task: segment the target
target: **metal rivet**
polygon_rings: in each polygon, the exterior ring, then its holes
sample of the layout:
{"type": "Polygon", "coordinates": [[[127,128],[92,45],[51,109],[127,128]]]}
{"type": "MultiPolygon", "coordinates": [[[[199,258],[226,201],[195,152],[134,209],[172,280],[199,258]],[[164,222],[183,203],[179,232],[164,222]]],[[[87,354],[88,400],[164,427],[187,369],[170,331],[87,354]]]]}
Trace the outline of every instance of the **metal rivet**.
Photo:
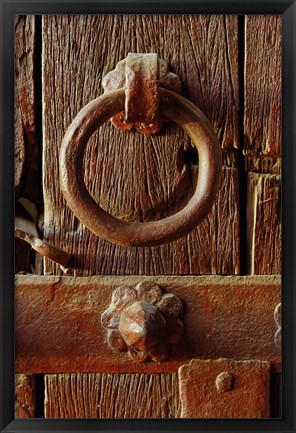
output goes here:
{"type": "Polygon", "coordinates": [[[216,389],[222,392],[230,391],[233,387],[234,382],[234,378],[233,375],[226,371],[224,371],[217,376],[216,381],[216,389]]]}
{"type": "Polygon", "coordinates": [[[171,293],[163,292],[162,288],[151,281],[142,281],[135,288],[123,285],[118,287],[113,290],[110,306],[101,314],[101,324],[107,331],[107,341],[109,346],[117,351],[124,352],[128,352],[130,356],[138,362],[142,362],[148,360],[159,362],[164,360],[170,355],[171,347],[177,344],[181,339],[184,333],[184,327],[181,317],[184,311],[183,304],[180,298],[171,293]]]}

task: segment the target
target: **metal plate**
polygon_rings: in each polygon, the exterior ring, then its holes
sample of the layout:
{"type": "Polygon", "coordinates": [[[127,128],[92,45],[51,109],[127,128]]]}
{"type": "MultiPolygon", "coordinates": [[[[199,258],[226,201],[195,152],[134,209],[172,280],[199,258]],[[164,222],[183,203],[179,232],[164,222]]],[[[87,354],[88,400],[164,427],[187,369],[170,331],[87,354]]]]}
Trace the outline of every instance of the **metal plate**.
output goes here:
{"type": "Polygon", "coordinates": [[[229,359],[207,360],[194,359],[188,364],[184,365],[179,368],[179,381],[181,402],[182,406],[181,413],[181,418],[266,418],[270,416],[270,363],[257,361],[237,361],[229,359]]]}

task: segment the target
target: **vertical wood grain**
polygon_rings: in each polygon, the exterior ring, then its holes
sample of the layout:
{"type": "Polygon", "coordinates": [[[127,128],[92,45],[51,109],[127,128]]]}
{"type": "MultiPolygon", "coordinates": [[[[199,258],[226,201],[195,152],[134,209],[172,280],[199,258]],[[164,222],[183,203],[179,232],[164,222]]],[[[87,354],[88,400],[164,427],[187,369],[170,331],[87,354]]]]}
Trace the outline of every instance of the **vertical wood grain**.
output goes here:
{"type": "Polygon", "coordinates": [[[243,152],[245,156],[247,175],[247,236],[248,258],[248,272],[252,274],[281,274],[281,214],[280,191],[281,155],[281,15],[254,15],[245,17],[245,86],[244,143],[243,152]]]}
{"type": "MultiPolygon", "coordinates": [[[[38,168],[38,159],[36,142],[35,89],[35,16],[16,15],[14,19],[15,31],[15,120],[15,193],[17,198],[23,195],[32,200],[36,199],[37,187],[36,183],[38,168]]],[[[34,375],[15,374],[15,418],[34,418],[36,414],[36,405],[35,396],[36,388],[34,375]]],[[[23,241],[15,238],[15,273],[22,272],[31,272],[31,264],[32,258],[30,252],[30,246],[23,241]]]]}
{"type": "MultiPolygon", "coordinates": [[[[163,246],[149,248],[121,247],[105,241],[95,236],[78,221],[67,207],[62,195],[59,183],[58,152],[63,135],[78,111],[88,102],[102,93],[101,80],[105,73],[113,69],[118,61],[126,56],[128,52],[156,52],[170,64],[172,70],[180,76],[184,89],[183,94],[204,111],[215,128],[225,153],[233,154],[238,146],[238,76],[237,17],[184,15],[150,16],[105,15],[101,16],[43,16],[43,137],[44,141],[43,170],[44,199],[45,203],[44,230],[45,238],[74,255],[75,275],[110,274],[197,274],[201,273],[234,274],[239,273],[239,226],[237,175],[225,169],[220,196],[211,215],[200,227],[178,241],[163,246]],[[230,183],[230,191],[225,190],[230,183]]],[[[141,222],[165,217],[183,207],[192,194],[196,179],[196,158],[192,153],[189,138],[174,124],[165,125],[161,133],[154,136],[145,136],[135,132],[124,132],[116,130],[108,121],[90,140],[86,150],[83,166],[86,186],[93,197],[106,210],[121,219],[141,222]]],[[[45,260],[45,270],[46,274],[57,274],[61,272],[57,266],[45,260]]]]}
{"type": "Polygon", "coordinates": [[[17,374],[15,376],[15,418],[34,418],[36,414],[36,392],[35,375],[17,374]]]}
{"type": "Polygon", "coordinates": [[[245,17],[245,105],[244,128],[245,137],[244,146],[244,153],[247,155],[262,156],[279,156],[281,152],[281,15],[250,15],[245,17]]]}
{"type": "MultiPolygon", "coordinates": [[[[281,15],[254,15],[245,17],[245,87],[244,142],[243,152],[245,156],[245,164],[248,175],[247,186],[247,255],[248,259],[247,268],[249,274],[281,274],[281,212],[280,189],[281,157],[281,29],[281,15]]],[[[276,412],[281,413],[279,404],[276,412]]]]}
{"type": "Polygon", "coordinates": [[[26,16],[16,16],[15,19],[15,187],[17,196],[21,194],[25,195],[32,200],[36,199],[37,189],[38,158],[36,140],[36,127],[35,104],[36,95],[35,74],[35,17],[28,15],[26,16]]]}
{"type": "MultiPolygon", "coordinates": [[[[38,168],[37,159],[36,130],[35,101],[36,97],[35,92],[35,21],[35,17],[30,15],[24,16],[19,15],[15,17],[15,122],[15,190],[16,198],[24,195],[32,200],[36,199],[37,185],[36,181],[38,168]]],[[[15,239],[15,250],[16,254],[15,263],[15,272],[31,272],[31,265],[30,246],[20,239],[15,239]]]]}
{"type": "Polygon", "coordinates": [[[247,268],[249,274],[281,274],[281,224],[280,183],[281,163],[281,15],[255,15],[245,17],[245,87],[244,142],[243,152],[245,156],[245,165],[247,173],[247,255],[248,259],[247,268]]]}
{"type": "Polygon", "coordinates": [[[280,192],[281,184],[279,175],[273,175],[249,173],[248,178],[247,224],[248,246],[248,273],[257,275],[272,274],[281,274],[281,205],[280,192]]]}
{"type": "Polygon", "coordinates": [[[45,375],[45,418],[178,418],[180,413],[180,406],[177,374],[120,374],[80,373],[78,374],[63,374],[45,375]]]}
{"type": "MultiPolygon", "coordinates": [[[[247,228],[247,271],[251,274],[281,274],[281,183],[280,179],[281,169],[281,38],[281,15],[254,15],[245,17],[245,69],[244,84],[245,96],[243,153],[245,157],[245,167],[247,174],[247,228]]],[[[271,375],[271,417],[281,417],[281,393],[280,376],[271,375]]]]}

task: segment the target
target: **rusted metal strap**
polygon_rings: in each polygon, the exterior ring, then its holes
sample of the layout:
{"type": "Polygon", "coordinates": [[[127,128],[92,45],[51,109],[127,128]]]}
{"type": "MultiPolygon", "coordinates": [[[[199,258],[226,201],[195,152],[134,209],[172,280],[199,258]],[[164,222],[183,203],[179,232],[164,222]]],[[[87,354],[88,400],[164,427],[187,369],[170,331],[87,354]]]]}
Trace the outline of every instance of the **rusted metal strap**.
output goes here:
{"type": "Polygon", "coordinates": [[[162,59],[155,53],[129,53],[126,58],[117,63],[116,68],[105,75],[102,81],[102,85],[106,93],[122,88],[125,88],[125,110],[113,116],[111,120],[114,126],[121,130],[126,130],[135,129],[144,134],[153,134],[159,131],[165,119],[159,112],[159,99],[160,93],[159,88],[160,86],[180,95],[182,87],[181,81],[177,75],[169,71],[168,63],[162,59]]]}
{"type": "Polygon", "coordinates": [[[159,64],[157,54],[153,53],[145,54],[129,53],[126,59],[125,73],[126,81],[125,92],[126,96],[125,101],[125,120],[133,122],[141,122],[148,125],[156,121],[158,116],[159,96],[159,64]]]}
{"type": "MultiPolygon", "coordinates": [[[[98,371],[112,373],[146,373],[177,372],[179,366],[188,362],[193,358],[230,358],[238,360],[254,359],[271,362],[272,371],[281,371],[281,355],[274,343],[274,335],[276,328],[274,320],[274,310],[281,297],[281,276],[265,276],[231,277],[143,277],[139,276],[127,277],[81,277],[27,276],[16,276],[16,368],[18,372],[94,372],[98,371]],[[127,353],[117,352],[107,344],[106,330],[101,323],[101,315],[108,307],[114,290],[118,287],[140,287],[139,284],[147,281],[157,284],[163,292],[170,293],[181,299],[185,309],[182,318],[185,334],[172,346],[168,358],[161,362],[132,362],[127,353]]],[[[114,323],[116,329],[116,312],[112,312],[114,323]]],[[[124,296],[120,302],[128,300],[124,296]]],[[[108,321],[108,328],[112,324],[108,321]]]]}

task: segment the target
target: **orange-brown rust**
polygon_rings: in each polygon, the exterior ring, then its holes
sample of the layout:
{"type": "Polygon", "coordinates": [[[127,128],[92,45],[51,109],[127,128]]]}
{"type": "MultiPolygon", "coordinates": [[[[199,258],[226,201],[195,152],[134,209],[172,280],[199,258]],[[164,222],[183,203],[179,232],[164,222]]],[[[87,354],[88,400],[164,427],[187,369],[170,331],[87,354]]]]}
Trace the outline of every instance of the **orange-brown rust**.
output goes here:
{"type": "Polygon", "coordinates": [[[180,298],[171,293],[164,293],[158,285],[151,281],[141,281],[135,289],[128,286],[119,286],[113,291],[110,306],[101,314],[101,324],[107,331],[107,340],[110,347],[120,352],[127,351],[132,358],[137,361],[144,361],[148,360],[159,361],[165,360],[169,355],[171,350],[171,346],[177,344],[183,335],[184,331],[184,326],[181,320],[181,316],[183,312],[183,304],[180,298]]]}
{"type": "Polygon", "coordinates": [[[205,360],[195,359],[188,364],[179,368],[179,380],[181,403],[182,407],[181,412],[181,418],[268,418],[270,414],[269,396],[270,392],[270,366],[269,362],[262,362],[253,360],[247,361],[235,361],[231,359],[205,360]],[[217,377],[223,376],[225,383],[219,381],[223,389],[217,389],[217,377]]]}
{"type": "Polygon", "coordinates": [[[126,58],[118,62],[115,69],[104,76],[102,83],[105,93],[112,90],[116,90],[124,87],[126,96],[125,103],[125,110],[114,115],[111,119],[113,125],[122,130],[128,130],[135,129],[140,132],[146,134],[152,134],[156,133],[160,130],[164,120],[159,113],[159,86],[163,87],[179,94],[181,93],[182,84],[178,76],[170,71],[167,62],[159,58],[156,53],[141,54],[139,53],[129,53],[126,58]]]}
{"type": "Polygon", "coordinates": [[[281,356],[274,344],[274,334],[275,330],[274,313],[275,306],[280,302],[281,292],[281,276],[265,276],[263,281],[261,276],[231,277],[212,276],[208,277],[145,277],[141,276],[121,277],[90,277],[16,276],[16,371],[21,372],[31,372],[40,373],[57,371],[64,372],[98,371],[112,373],[147,373],[176,372],[178,367],[193,358],[208,358],[227,357],[240,360],[247,359],[256,359],[271,362],[273,371],[281,371],[281,356]],[[182,299],[185,308],[183,319],[185,332],[181,339],[173,345],[170,356],[164,362],[132,362],[126,354],[109,350],[106,346],[106,332],[99,321],[100,314],[107,309],[114,289],[120,286],[128,286],[135,287],[143,281],[159,285],[166,292],[170,292],[182,299]]]}

